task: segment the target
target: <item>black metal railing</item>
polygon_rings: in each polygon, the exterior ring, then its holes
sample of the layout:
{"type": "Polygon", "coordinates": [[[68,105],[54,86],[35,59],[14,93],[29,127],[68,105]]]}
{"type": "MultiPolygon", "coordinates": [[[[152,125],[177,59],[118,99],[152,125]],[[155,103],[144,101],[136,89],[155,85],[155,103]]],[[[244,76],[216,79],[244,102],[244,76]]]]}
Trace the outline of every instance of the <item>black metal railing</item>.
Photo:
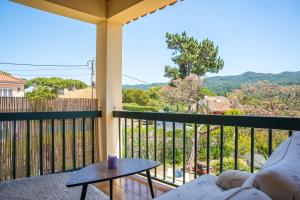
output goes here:
{"type": "Polygon", "coordinates": [[[95,147],[96,143],[97,126],[95,120],[101,116],[101,111],[66,111],[62,112],[18,112],[0,113],[0,180],[7,180],[27,176],[26,177],[74,170],[95,162],[97,152],[95,147]]]}
{"type": "Polygon", "coordinates": [[[270,156],[274,148],[288,137],[292,135],[293,131],[300,131],[300,118],[284,117],[233,116],[168,113],[137,112],[125,111],[114,111],[113,116],[119,119],[120,157],[135,157],[158,160],[162,162],[162,167],[155,169],[152,174],[153,178],[168,184],[176,186],[190,180],[204,173],[219,173],[230,168],[235,169],[243,168],[239,165],[242,165],[251,172],[258,170],[255,161],[256,152],[259,152],[266,157],[270,156]],[[180,167],[182,174],[177,175],[176,167],[180,167]],[[244,165],[244,160],[250,161],[244,165]],[[187,180],[187,175],[190,175],[189,180],[187,180]],[[186,174],[188,170],[190,174],[186,174]]]}

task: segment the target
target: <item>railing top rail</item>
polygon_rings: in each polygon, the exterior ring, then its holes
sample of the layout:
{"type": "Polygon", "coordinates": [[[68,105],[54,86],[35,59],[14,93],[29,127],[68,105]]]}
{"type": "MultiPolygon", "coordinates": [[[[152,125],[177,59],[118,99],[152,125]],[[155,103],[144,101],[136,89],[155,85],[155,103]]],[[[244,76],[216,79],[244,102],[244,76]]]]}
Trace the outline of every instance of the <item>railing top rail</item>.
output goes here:
{"type": "Polygon", "coordinates": [[[10,112],[0,113],[0,121],[10,121],[29,120],[38,120],[57,119],[63,119],[82,118],[90,118],[101,117],[102,113],[101,111],[60,111],[56,112],[10,112]]]}
{"type": "Polygon", "coordinates": [[[300,130],[300,118],[290,117],[274,117],[252,116],[241,116],[219,115],[208,115],[196,114],[174,113],[169,113],[147,112],[143,112],[121,111],[114,111],[113,114],[114,117],[125,118],[130,118],[148,120],[162,121],[183,123],[187,123],[208,124],[212,125],[233,126],[243,127],[260,128],[272,129],[293,130],[300,130]]]}

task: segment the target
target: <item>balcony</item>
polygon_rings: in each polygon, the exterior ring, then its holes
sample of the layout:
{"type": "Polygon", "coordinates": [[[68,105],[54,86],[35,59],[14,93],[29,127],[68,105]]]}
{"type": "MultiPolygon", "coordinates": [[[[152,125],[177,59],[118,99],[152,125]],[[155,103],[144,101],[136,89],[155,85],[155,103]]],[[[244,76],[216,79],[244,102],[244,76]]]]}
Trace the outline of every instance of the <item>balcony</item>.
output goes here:
{"type": "MultiPolygon", "coordinates": [[[[119,157],[126,158],[130,157],[157,160],[162,163],[161,167],[152,170],[151,175],[155,182],[155,194],[158,196],[174,187],[184,184],[206,173],[218,174],[224,170],[233,169],[247,170],[252,173],[260,169],[256,160],[256,155],[265,153],[266,157],[271,155],[273,149],[284,140],[293,134],[293,131],[300,130],[300,118],[276,117],[234,116],[169,113],[135,112],[127,111],[114,111],[113,116],[118,122],[119,157]]],[[[73,171],[98,161],[99,157],[99,130],[98,126],[102,113],[94,105],[94,110],[82,111],[15,112],[0,112],[1,143],[0,150],[1,181],[5,181],[25,177],[73,171]]],[[[115,195],[116,199],[131,198],[150,198],[146,181],[142,178],[146,174],[118,180],[114,186],[118,192],[115,195]]],[[[99,189],[108,194],[107,183],[95,184],[99,189]]]]}
{"type": "Polygon", "coordinates": [[[238,169],[252,173],[258,171],[263,163],[258,159],[262,157],[269,157],[274,149],[282,142],[292,135],[293,131],[300,130],[300,118],[278,117],[236,116],[187,114],[173,113],[129,112],[131,111],[114,111],[113,115],[119,119],[120,155],[120,157],[136,157],[157,160],[163,163],[161,167],[156,169],[151,173],[154,179],[172,186],[176,186],[184,184],[204,174],[209,173],[218,174],[225,170],[238,169]]]}
{"type": "MultiPolygon", "coordinates": [[[[99,161],[106,160],[109,154],[117,154],[121,158],[142,158],[160,161],[162,165],[151,171],[151,175],[155,182],[154,186],[156,197],[178,186],[183,185],[205,174],[217,174],[229,169],[237,169],[255,172],[259,170],[263,162],[281,142],[293,135],[295,131],[300,131],[300,118],[280,117],[234,116],[170,113],[131,112],[122,110],[122,26],[170,5],[176,4],[177,0],[166,0],[156,1],[144,0],[124,1],[108,0],[86,1],[38,0],[31,1],[25,0],[12,0],[18,3],[41,10],[90,23],[95,25],[96,31],[96,100],[75,100],[70,102],[66,100],[54,100],[49,103],[41,101],[32,103],[16,98],[14,103],[7,104],[4,99],[0,99],[0,178],[1,182],[24,178],[28,180],[32,177],[40,177],[47,174],[66,174],[99,161]]],[[[113,186],[116,190],[115,199],[151,199],[147,183],[144,178],[145,174],[126,178],[118,179],[113,186]]],[[[109,187],[107,183],[94,185],[108,195],[109,187]]],[[[51,186],[50,193],[59,180],[55,179],[51,186]]],[[[37,187],[35,191],[37,195],[43,191],[37,187]]],[[[15,194],[18,198],[22,198],[21,194],[15,194]]],[[[36,186],[41,182],[35,181],[36,186]]]]}

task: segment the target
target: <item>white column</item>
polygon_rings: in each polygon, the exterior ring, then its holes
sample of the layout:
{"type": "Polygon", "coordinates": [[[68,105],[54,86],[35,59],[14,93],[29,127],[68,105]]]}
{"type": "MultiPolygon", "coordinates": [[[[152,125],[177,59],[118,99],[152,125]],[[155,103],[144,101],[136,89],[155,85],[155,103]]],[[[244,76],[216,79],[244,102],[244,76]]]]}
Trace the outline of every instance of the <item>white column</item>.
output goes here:
{"type": "Polygon", "coordinates": [[[118,119],[113,118],[112,111],[116,109],[120,109],[122,106],[122,24],[118,23],[112,23],[107,20],[97,25],[96,58],[96,96],[102,111],[102,116],[99,125],[99,156],[100,160],[106,159],[108,154],[118,155],[119,151],[119,138],[118,119]]]}

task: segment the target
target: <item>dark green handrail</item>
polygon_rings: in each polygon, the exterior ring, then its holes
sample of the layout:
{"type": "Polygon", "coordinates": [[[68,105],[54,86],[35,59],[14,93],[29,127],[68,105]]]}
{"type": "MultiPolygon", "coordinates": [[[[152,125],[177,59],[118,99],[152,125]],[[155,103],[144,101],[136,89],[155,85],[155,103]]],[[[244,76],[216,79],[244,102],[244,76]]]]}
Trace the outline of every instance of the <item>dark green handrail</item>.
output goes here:
{"type": "Polygon", "coordinates": [[[182,123],[190,123],[205,124],[225,126],[235,126],[242,127],[261,128],[274,129],[289,130],[300,130],[300,118],[290,117],[274,117],[252,116],[240,116],[218,115],[209,115],[197,114],[175,113],[169,113],[147,112],[143,112],[121,111],[114,111],[113,114],[114,117],[123,118],[128,118],[148,120],[162,121],[182,123]]]}

